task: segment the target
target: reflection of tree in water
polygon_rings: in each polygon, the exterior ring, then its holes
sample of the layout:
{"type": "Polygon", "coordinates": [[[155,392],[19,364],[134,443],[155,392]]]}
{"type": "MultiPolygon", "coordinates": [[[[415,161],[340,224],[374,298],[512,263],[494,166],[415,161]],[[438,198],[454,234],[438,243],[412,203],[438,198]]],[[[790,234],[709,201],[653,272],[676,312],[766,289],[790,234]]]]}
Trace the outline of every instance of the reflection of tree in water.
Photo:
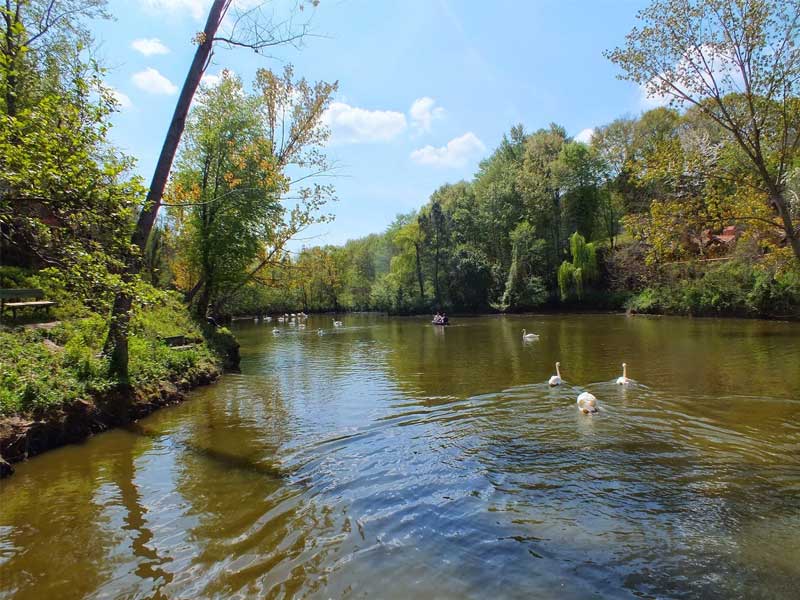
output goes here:
{"type": "MultiPolygon", "coordinates": [[[[136,445],[139,451],[119,453],[113,456],[109,466],[113,482],[119,490],[123,507],[125,511],[123,518],[124,522],[123,530],[129,531],[131,536],[131,549],[137,563],[134,573],[141,580],[149,581],[148,597],[161,600],[166,598],[161,589],[172,580],[173,574],[164,567],[173,560],[167,556],[160,556],[153,543],[154,536],[152,530],[147,525],[147,511],[142,500],[142,495],[136,481],[136,470],[135,461],[151,443],[140,442],[136,445]]],[[[139,580],[136,587],[141,588],[143,583],[139,580]]]]}
{"type": "Polygon", "coordinates": [[[115,478],[115,455],[133,452],[131,439],[116,431],[114,439],[93,440],[83,445],[63,448],[36,458],[36,464],[27,465],[0,489],[0,525],[4,525],[0,539],[0,595],[10,595],[17,599],[80,598],[91,595],[111,580],[115,556],[121,540],[114,526],[112,512],[108,507],[113,498],[113,490],[109,489],[115,478]]]}

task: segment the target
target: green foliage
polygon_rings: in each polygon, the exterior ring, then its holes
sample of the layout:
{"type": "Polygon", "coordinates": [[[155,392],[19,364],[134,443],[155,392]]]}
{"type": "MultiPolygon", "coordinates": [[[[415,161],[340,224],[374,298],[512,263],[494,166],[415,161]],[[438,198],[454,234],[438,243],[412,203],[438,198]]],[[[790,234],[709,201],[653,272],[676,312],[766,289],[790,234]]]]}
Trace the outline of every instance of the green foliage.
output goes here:
{"type": "MultiPolygon", "coordinates": [[[[337,85],[321,83],[312,86],[303,79],[295,81],[291,67],[287,67],[282,76],[261,69],[256,75],[256,93],[247,93],[238,77],[225,70],[218,85],[200,88],[188,121],[184,143],[167,194],[167,206],[171,206],[168,238],[173,245],[172,279],[179,288],[188,292],[198,315],[203,316],[210,304],[217,313],[225,311],[244,288],[283,260],[287,241],[310,224],[329,221],[329,216],[320,212],[325,203],[333,198],[333,187],[314,180],[314,175],[325,172],[329,168],[321,146],[329,134],[320,121],[337,85]],[[292,209],[283,206],[286,199],[291,200],[292,209]],[[293,169],[294,183],[286,172],[293,169]],[[297,184],[307,179],[311,185],[297,184]]],[[[151,256],[157,247],[146,254],[151,256]]]]}
{"type": "Polygon", "coordinates": [[[462,244],[456,247],[451,258],[449,283],[451,300],[453,304],[467,310],[485,310],[488,306],[491,281],[491,267],[486,257],[481,251],[462,244]]]}
{"type": "MultiPolygon", "coordinates": [[[[108,326],[107,316],[89,311],[84,307],[78,311],[84,316],[63,321],[51,330],[26,330],[0,331],[0,415],[29,414],[37,410],[65,405],[79,398],[87,399],[114,387],[118,383],[108,374],[108,360],[100,355],[108,326]]],[[[130,350],[130,383],[137,387],[164,380],[180,380],[216,364],[235,343],[227,329],[209,333],[209,342],[200,344],[190,349],[169,348],[162,338],[179,335],[201,339],[203,333],[191,319],[178,294],[155,289],[141,283],[137,295],[147,301],[134,312],[130,350]]],[[[3,277],[22,276],[23,272],[3,269],[3,277]]],[[[44,276],[27,274],[21,282],[26,283],[44,276]]]]}
{"type": "Polygon", "coordinates": [[[694,278],[675,277],[656,286],[649,287],[630,299],[627,305],[629,309],[640,312],[658,312],[702,316],[714,316],[725,315],[800,318],[800,273],[794,271],[771,273],[742,260],[731,260],[722,265],[707,270],[701,276],[694,278]]]}
{"type": "Polygon", "coordinates": [[[572,263],[564,261],[560,267],[557,274],[559,289],[562,300],[567,300],[573,295],[580,299],[584,297],[585,288],[597,281],[599,273],[598,268],[596,246],[592,243],[587,244],[581,233],[575,232],[570,238],[570,249],[572,256],[572,263]]]}

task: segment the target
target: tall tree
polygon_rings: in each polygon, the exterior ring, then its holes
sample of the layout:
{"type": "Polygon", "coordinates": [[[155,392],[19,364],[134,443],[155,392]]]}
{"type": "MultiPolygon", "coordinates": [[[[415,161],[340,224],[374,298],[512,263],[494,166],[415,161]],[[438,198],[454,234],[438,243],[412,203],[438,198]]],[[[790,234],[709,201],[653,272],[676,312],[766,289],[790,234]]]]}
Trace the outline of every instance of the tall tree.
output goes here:
{"type": "MultiPolygon", "coordinates": [[[[277,45],[295,43],[305,35],[307,27],[303,26],[298,30],[286,29],[285,24],[275,24],[269,19],[258,21],[258,10],[247,11],[235,19],[227,35],[217,35],[220,27],[234,0],[213,0],[207,18],[204,29],[195,36],[197,47],[179,96],[155,169],[153,177],[131,238],[131,249],[123,275],[123,281],[115,296],[105,350],[111,359],[111,370],[120,380],[128,381],[128,329],[133,298],[132,284],[141,269],[141,255],[156,221],[170,172],[186,122],[192,100],[211,58],[214,45],[218,42],[229,46],[244,47],[260,52],[277,45]]],[[[312,0],[315,6],[319,0],[312,0]]]]}
{"type": "Polygon", "coordinates": [[[656,0],[638,15],[643,24],[627,34],[625,47],[608,52],[607,56],[624,70],[624,77],[645,86],[650,94],[662,96],[677,104],[693,105],[722,128],[739,147],[757,185],[773,208],[796,258],[800,263],[800,215],[794,214],[787,193],[787,179],[795,165],[800,147],[800,0],[656,0]]]}

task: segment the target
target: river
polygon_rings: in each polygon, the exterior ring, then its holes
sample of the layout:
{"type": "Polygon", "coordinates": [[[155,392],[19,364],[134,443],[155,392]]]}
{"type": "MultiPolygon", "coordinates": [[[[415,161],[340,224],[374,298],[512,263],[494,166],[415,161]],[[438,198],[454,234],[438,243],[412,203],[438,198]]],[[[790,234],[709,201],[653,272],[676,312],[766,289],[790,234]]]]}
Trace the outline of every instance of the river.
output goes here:
{"type": "Polygon", "coordinates": [[[19,465],[14,476],[0,483],[0,597],[20,599],[119,598],[627,598],[796,598],[800,584],[800,324],[757,321],[627,317],[616,315],[532,315],[462,318],[445,328],[431,326],[426,319],[344,315],[344,327],[333,329],[330,317],[311,317],[305,330],[283,325],[239,322],[233,327],[242,345],[242,373],[225,375],[217,384],[194,391],[185,403],[161,410],[132,427],[99,435],[82,444],[58,449],[19,465]],[[597,395],[601,412],[589,417],[576,411],[575,398],[582,389],[597,395]],[[565,384],[554,389],[546,385],[558,359],[565,384]],[[624,360],[633,384],[615,385],[624,360]],[[521,329],[539,333],[539,340],[522,342],[521,329]]]}

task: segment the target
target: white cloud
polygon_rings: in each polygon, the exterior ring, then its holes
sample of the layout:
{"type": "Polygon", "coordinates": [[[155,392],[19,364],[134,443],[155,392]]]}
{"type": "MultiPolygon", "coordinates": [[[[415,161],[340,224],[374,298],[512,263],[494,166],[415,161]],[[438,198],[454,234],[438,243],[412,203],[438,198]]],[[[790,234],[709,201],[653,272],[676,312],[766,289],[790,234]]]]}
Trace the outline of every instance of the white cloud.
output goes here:
{"type": "Polygon", "coordinates": [[[419,164],[440,167],[464,167],[471,158],[485,150],[485,146],[473,132],[468,132],[463,135],[449,141],[446,146],[436,147],[429,145],[413,151],[410,156],[413,161],[419,164]]]}
{"type": "MultiPolygon", "coordinates": [[[[664,84],[662,78],[675,83],[679,91],[696,98],[705,96],[709,88],[717,87],[723,95],[730,92],[741,92],[744,88],[742,75],[731,56],[725,54],[723,50],[704,44],[697,48],[688,49],[677,62],[649,81],[639,86],[641,108],[647,110],[667,105],[675,98],[674,91],[664,84]]],[[[680,104],[681,100],[677,97],[676,101],[680,104]]]]}
{"type": "Polygon", "coordinates": [[[219,84],[223,76],[223,72],[221,71],[216,74],[212,74],[207,72],[202,76],[201,83],[202,84],[208,87],[214,87],[219,84]]]}
{"type": "Polygon", "coordinates": [[[135,50],[146,56],[168,54],[170,51],[158,38],[141,38],[135,40],[131,43],[131,47],[135,50]]]}
{"type": "Polygon", "coordinates": [[[178,90],[177,86],[164,76],[156,69],[149,67],[143,71],[136,73],[132,76],[132,81],[136,86],[145,91],[153,94],[170,95],[174,95],[178,90]]]}
{"type": "Polygon", "coordinates": [[[433,120],[442,118],[445,113],[444,108],[436,106],[436,102],[433,98],[427,97],[422,97],[413,102],[409,111],[412,123],[417,130],[421,132],[430,132],[433,120]]]}
{"type": "Polygon", "coordinates": [[[199,20],[206,16],[208,7],[211,1],[207,0],[139,0],[144,7],[152,11],[159,12],[169,12],[174,13],[183,12],[187,12],[195,19],[199,20]]]}
{"type": "Polygon", "coordinates": [[[333,102],[323,115],[323,123],[330,128],[333,142],[342,143],[361,143],[390,141],[407,129],[406,116],[402,113],[394,111],[370,110],[352,106],[343,102],[333,102]]]}
{"type": "Polygon", "coordinates": [[[118,103],[119,107],[123,109],[132,107],[133,103],[127,95],[120,91],[113,88],[109,88],[109,91],[116,101],[118,103]]]}
{"type": "MultiPolygon", "coordinates": [[[[139,0],[139,3],[151,12],[164,13],[187,13],[196,20],[202,20],[206,18],[209,8],[211,4],[211,0],[139,0]]],[[[263,4],[265,0],[233,0],[232,4],[232,8],[240,10],[247,10],[263,4]]]]}
{"type": "Polygon", "coordinates": [[[586,128],[581,130],[578,134],[574,136],[573,140],[586,144],[590,144],[594,133],[594,128],[586,128]]]}

